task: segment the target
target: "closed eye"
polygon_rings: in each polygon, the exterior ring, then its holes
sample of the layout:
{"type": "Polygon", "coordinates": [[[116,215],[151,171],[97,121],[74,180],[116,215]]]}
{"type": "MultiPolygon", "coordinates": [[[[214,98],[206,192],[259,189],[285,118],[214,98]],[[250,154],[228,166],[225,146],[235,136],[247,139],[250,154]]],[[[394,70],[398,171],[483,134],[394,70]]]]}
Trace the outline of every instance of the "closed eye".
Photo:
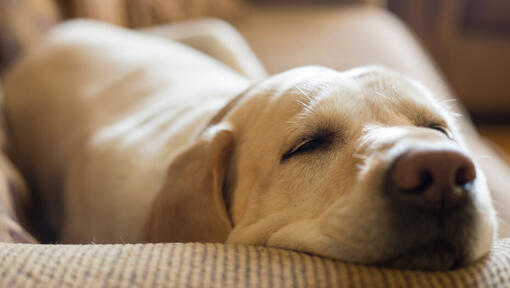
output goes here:
{"type": "Polygon", "coordinates": [[[331,137],[317,136],[319,137],[315,137],[301,141],[301,143],[296,146],[288,151],[282,156],[281,161],[282,162],[292,157],[299,155],[308,153],[327,147],[331,142],[331,137]]]}
{"type": "Polygon", "coordinates": [[[433,123],[428,126],[428,128],[436,130],[442,133],[448,137],[449,139],[453,139],[453,137],[450,131],[446,128],[438,124],[433,123]]]}

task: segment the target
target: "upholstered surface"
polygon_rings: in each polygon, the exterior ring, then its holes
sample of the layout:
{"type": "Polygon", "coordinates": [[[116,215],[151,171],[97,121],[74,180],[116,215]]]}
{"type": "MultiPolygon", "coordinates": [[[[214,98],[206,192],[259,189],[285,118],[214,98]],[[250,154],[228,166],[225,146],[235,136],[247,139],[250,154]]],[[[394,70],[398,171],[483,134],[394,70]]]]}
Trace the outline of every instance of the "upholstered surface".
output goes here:
{"type": "Polygon", "coordinates": [[[290,251],[260,247],[194,243],[182,244],[92,245],[54,245],[0,244],[0,287],[7,287],[160,287],[361,287],[510,287],[510,239],[497,243],[488,257],[469,267],[447,272],[432,272],[393,270],[369,266],[353,265],[290,251]]]}

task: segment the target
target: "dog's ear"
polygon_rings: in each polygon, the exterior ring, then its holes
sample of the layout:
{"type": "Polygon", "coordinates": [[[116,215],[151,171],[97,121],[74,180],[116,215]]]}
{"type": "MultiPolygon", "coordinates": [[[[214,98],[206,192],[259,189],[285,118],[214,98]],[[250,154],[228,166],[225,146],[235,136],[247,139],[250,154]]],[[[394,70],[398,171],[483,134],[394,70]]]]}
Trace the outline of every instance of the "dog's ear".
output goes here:
{"type": "Polygon", "coordinates": [[[223,191],[224,181],[233,148],[234,138],[232,128],[227,123],[218,123],[206,129],[195,142],[176,156],[169,166],[165,182],[154,202],[147,226],[148,230],[146,240],[150,242],[186,242],[193,241],[216,242],[224,242],[232,228],[223,197],[223,191]]]}

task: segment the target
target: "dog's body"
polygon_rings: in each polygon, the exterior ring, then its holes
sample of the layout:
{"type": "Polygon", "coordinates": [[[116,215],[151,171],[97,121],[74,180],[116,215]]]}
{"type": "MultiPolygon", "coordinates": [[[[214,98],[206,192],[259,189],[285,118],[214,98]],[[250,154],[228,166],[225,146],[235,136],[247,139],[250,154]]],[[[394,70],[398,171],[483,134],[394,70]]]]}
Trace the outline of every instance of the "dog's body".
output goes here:
{"type": "Polygon", "coordinates": [[[22,150],[32,152],[19,156],[23,167],[29,167],[29,177],[38,183],[44,205],[53,208],[48,211],[52,228],[60,231],[61,240],[65,242],[132,243],[143,241],[143,226],[147,220],[151,204],[162,185],[169,162],[206,124],[212,116],[232,98],[247,88],[249,82],[222,64],[180,44],[152,37],[144,37],[101,24],[76,22],[55,30],[19,70],[6,86],[10,115],[29,117],[24,121],[16,121],[14,133],[18,131],[38,131],[15,136],[22,150]],[[8,92],[10,87],[16,87],[15,95],[8,92]]]}
{"type": "MultiPolygon", "coordinates": [[[[294,249],[361,263],[393,263],[397,266],[445,268],[474,261],[488,251],[496,230],[495,217],[483,176],[473,165],[448,113],[420,87],[406,78],[381,68],[363,68],[341,73],[321,67],[308,67],[292,70],[270,78],[250,88],[250,82],[220,63],[184,46],[97,24],[78,24],[56,29],[45,43],[25,59],[6,82],[6,105],[12,131],[17,161],[39,194],[51,224],[64,242],[129,243],[147,241],[227,241],[232,243],[257,244],[294,249]],[[400,177],[406,151],[430,152],[433,159],[437,150],[460,164],[462,188],[469,183],[466,206],[454,217],[443,209],[460,205],[455,194],[444,196],[447,202],[398,195],[409,182],[400,177]],[[441,215],[440,225],[429,219],[430,207],[441,215]],[[406,258],[417,246],[425,248],[410,260],[406,258]],[[430,129],[436,126],[444,133],[430,129]]],[[[417,155],[409,162],[422,161],[417,155]]]]}

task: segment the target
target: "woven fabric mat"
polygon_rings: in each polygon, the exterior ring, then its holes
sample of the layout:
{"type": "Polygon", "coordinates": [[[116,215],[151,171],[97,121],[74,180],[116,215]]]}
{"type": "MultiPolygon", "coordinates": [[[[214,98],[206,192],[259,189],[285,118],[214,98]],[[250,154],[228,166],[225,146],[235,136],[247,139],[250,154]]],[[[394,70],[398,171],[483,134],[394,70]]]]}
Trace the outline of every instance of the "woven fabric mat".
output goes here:
{"type": "Polygon", "coordinates": [[[394,270],[370,266],[355,265],[295,252],[264,247],[196,243],[113,245],[64,245],[0,244],[0,287],[199,287],[392,287],[510,287],[510,239],[497,241],[489,256],[470,266],[456,270],[444,272],[430,272],[394,270]]]}

